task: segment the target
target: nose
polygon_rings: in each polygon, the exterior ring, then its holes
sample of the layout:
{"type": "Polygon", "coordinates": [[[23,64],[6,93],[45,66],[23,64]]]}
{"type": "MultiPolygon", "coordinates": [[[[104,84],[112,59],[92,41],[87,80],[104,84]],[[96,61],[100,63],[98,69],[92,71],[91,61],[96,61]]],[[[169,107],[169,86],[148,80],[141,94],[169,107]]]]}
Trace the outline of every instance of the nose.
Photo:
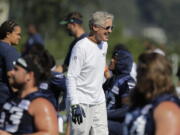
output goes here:
{"type": "Polygon", "coordinates": [[[18,36],[18,40],[20,40],[22,36],[21,33],[17,35],[20,35],[18,36]]]}
{"type": "Polygon", "coordinates": [[[15,71],[14,69],[12,70],[11,71],[11,75],[14,75],[15,71]]]}
{"type": "Polygon", "coordinates": [[[8,72],[8,79],[13,77],[11,76],[14,76],[14,69],[8,72]]]}
{"type": "Polygon", "coordinates": [[[111,62],[114,62],[116,60],[113,58],[112,57],[111,62]]]}
{"type": "Polygon", "coordinates": [[[112,65],[114,63],[114,59],[112,58],[110,61],[110,65],[112,65]]]}
{"type": "Polygon", "coordinates": [[[108,30],[108,33],[111,33],[112,31],[112,29],[110,27],[108,30]]]}

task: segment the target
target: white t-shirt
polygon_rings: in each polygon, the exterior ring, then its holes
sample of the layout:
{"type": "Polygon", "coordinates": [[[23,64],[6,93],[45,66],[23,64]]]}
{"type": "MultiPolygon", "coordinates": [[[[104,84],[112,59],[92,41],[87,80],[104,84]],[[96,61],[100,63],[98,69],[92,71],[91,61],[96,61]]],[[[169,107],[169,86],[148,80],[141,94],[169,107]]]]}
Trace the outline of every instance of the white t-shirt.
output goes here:
{"type": "Polygon", "coordinates": [[[67,88],[68,90],[67,95],[67,99],[71,101],[69,102],[72,104],[77,104],[81,103],[86,104],[98,104],[104,102],[105,100],[104,92],[102,87],[104,75],[104,71],[106,63],[107,43],[102,41],[99,45],[86,38],[83,39],[77,42],[72,51],[70,62],[67,75],[67,88]]]}

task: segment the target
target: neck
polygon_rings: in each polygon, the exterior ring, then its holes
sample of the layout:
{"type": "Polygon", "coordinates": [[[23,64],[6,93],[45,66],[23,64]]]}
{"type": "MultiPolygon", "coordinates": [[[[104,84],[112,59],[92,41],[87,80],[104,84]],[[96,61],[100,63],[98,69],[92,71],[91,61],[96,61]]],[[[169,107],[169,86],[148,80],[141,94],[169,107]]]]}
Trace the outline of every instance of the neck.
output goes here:
{"type": "Polygon", "coordinates": [[[38,89],[36,86],[32,86],[34,87],[28,87],[24,88],[20,94],[20,98],[23,98],[32,93],[39,90],[38,89]]]}
{"type": "Polygon", "coordinates": [[[83,34],[85,33],[84,29],[83,28],[79,28],[76,32],[75,37],[78,38],[83,34]]]}
{"type": "Polygon", "coordinates": [[[88,36],[88,40],[89,39],[93,42],[97,44],[99,44],[101,41],[98,40],[95,35],[91,34],[88,36]]]}
{"type": "Polygon", "coordinates": [[[0,40],[1,41],[6,43],[10,45],[11,45],[10,41],[9,40],[5,38],[5,39],[0,40]]]}

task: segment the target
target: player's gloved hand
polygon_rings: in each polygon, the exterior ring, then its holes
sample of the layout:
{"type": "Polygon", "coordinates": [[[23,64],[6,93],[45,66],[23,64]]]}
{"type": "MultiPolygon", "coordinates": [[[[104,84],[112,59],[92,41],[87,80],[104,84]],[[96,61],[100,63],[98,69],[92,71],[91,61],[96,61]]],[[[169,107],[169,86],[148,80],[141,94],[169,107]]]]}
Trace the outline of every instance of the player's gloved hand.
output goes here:
{"type": "Polygon", "coordinates": [[[72,114],[72,120],[76,125],[76,123],[81,124],[83,121],[83,117],[87,117],[85,115],[85,113],[82,107],[81,106],[77,104],[78,105],[73,105],[71,106],[72,114]]]}

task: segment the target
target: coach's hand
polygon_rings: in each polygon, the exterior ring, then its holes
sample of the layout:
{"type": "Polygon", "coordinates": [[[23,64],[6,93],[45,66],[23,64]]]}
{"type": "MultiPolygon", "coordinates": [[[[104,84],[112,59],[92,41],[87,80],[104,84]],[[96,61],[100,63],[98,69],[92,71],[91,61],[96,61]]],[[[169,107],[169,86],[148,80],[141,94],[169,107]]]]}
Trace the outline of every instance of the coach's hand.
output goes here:
{"type": "Polygon", "coordinates": [[[73,105],[71,106],[72,114],[72,120],[76,125],[76,123],[81,124],[83,121],[83,117],[87,117],[85,115],[85,113],[82,107],[81,106],[77,104],[78,105],[73,105]]]}

